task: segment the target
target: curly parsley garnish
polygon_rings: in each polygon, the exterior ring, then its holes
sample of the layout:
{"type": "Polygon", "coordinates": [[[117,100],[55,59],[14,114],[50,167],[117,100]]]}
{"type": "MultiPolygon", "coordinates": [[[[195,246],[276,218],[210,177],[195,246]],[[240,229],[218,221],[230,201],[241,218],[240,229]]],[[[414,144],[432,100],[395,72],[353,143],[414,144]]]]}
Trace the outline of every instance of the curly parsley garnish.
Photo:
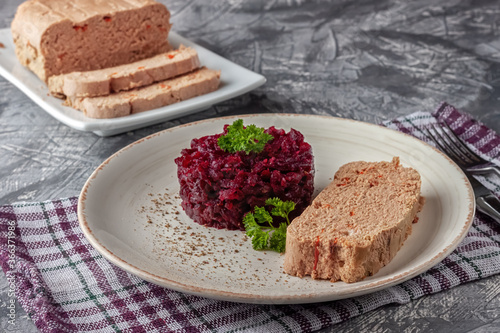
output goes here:
{"type": "Polygon", "coordinates": [[[290,223],[288,215],[295,207],[295,203],[292,201],[283,201],[276,197],[267,199],[265,203],[267,205],[272,205],[273,207],[270,214],[264,207],[254,207],[254,213],[249,212],[244,216],[243,221],[246,231],[247,236],[252,237],[252,245],[255,250],[264,250],[269,249],[280,253],[285,252],[286,238],[286,234],[287,228],[290,223]],[[277,228],[272,225],[273,220],[272,215],[285,218],[287,222],[282,222],[277,228]]]}
{"type": "Polygon", "coordinates": [[[228,126],[226,135],[219,137],[218,141],[218,145],[225,151],[232,153],[240,151],[244,151],[247,155],[251,152],[259,153],[263,150],[266,143],[274,138],[273,136],[264,132],[264,128],[260,128],[252,124],[244,127],[242,118],[234,121],[232,125],[228,126]]]}

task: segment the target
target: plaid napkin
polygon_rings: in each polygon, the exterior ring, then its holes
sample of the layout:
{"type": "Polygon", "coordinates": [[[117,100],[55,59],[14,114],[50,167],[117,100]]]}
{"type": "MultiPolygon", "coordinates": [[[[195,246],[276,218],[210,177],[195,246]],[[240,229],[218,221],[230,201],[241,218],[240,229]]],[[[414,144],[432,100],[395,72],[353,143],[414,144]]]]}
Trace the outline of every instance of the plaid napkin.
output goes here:
{"type": "MultiPolygon", "coordinates": [[[[77,197],[58,200],[30,203],[21,203],[0,207],[0,262],[19,302],[41,332],[166,332],[250,331],[255,332],[306,332],[321,329],[391,303],[403,303],[471,281],[483,278],[500,272],[500,227],[486,216],[478,213],[467,236],[454,252],[430,270],[402,284],[374,293],[349,299],[316,304],[294,305],[259,305],[232,303],[183,294],[151,284],[125,272],[111,264],[89,245],[78,226],[77,215],[77,197]]],[[[500,166],[500,160],[496,157],[500,151],[500,136],[462,112],[444,103],[434,114],[420,112],[382,124],[425,140],[421,127],[437,120],[446,121],[458,135],[469,142],[479,154],[500,166]]],[[[487,185],[500,195],[500,179],[488,178],[487,185]]]]}

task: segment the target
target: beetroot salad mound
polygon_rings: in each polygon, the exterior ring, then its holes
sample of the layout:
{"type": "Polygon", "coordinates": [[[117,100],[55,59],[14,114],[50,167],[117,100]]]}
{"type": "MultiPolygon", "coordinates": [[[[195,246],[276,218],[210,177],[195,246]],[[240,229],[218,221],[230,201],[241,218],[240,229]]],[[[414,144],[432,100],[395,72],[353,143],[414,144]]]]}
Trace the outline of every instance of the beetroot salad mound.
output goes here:
{"type": "Polygon", "coordinates": [[[287,133],[283,130],[270,127],[264,131],[274,138],[266,143],[263,150],[259,153],[253,152],[248,153],[241,151],[230,153],[220,148],[217,141],[221,136],[226,134],[229,125],[225,125],[223,133],[192,139],[191,148],[181,150],[181,156],[175,159],[178,169],[177,173],[180,185],[180,196],[182,200],[182,207],[189,217],[199,224],[220,229],[245,230],[242,220],[245,214],[249,212],[256,206],[264,206],[267,198],[277,197],[284,201],[291,200],[297,205],[290,215],[291,219],[299,215],[311,203],[314,186],[314,163],[312,149],[299,131],[292,129],[287,133]]]}

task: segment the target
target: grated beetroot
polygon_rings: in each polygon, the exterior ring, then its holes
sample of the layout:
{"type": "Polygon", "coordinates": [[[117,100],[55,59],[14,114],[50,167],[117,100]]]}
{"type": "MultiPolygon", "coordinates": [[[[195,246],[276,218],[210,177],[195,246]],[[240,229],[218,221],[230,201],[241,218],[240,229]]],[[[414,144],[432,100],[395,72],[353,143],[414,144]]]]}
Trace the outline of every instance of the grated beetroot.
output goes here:
{"type": "Polygon", "coordinates": [[[226,133],[229,125],[225,125],[223,133],[192,139],[191,148],[181,150],[181,156],[175,159],[178,169],[177,173],[180,185],[180,195],[184,211],[197,223],[219,229],[244,230],[242,220],[245,214],[252,210],[254,206],[264,206],[266,199],[278,196],[282,201],[290,200],[296,202],[296,209],[289,214],[291,219],[299,215],[311,203],[314,186],[314,163],[312,149],[299,131],[292,129],[287,134],[284,130],[271,127],[264,131],[275,138],[268,142],[261,153],[252,152],[248,155],[244,152],[229,153],[222,150],[217,143],[217,139],[226,133]]]}

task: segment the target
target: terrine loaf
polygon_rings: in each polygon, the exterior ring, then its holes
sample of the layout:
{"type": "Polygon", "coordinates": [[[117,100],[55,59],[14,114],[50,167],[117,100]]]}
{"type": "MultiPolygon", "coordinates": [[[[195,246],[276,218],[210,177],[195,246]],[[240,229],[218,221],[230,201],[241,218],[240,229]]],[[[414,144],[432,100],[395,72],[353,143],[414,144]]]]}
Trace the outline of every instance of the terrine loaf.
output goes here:
{"type": "Polygon", "coordinates": [[[79,97],[88,97],[105,96],[111,93],[127,90],[148,85],[155,82],[161,81],[190,72],[200,67],[200,63],[197,52],[193,48],[181,46],[179,49],[164,53],[142,60],[133,63],[91,71],[81,72],[75,72],[53,76],[49,78],[48,83],[49,89],[52,95],[62,98],[66,96],[79,97]]]}
{"type": "Polygon", "coordinates": [[[65,103],[70,106],[83,111],[86,116],[92,118],[111,118],[120,117],[169,105],[217,90],[220,82],[220,71],[213,70],[203,67],[192,72],[170,79],[162,81],[143,87],[131,90],[111,94],[107,96],[93,97],[74,97],[68,96],[65,103]]]}
{"type": "Polygon", "coordinates": [[[46,83],[50,76],[78,71],[86,71],[121,65],[150,57],[169,50],[167,38],[171,26],[169,22],[170,14],[165,6],[152,0],[28,0],[19,6],[11,26],[11,30],[16,48],[16,54],[21,63],[29,68],[46,83]]]}
{"type": "Polygon", "coordinates": [[[286,250],[284,262],[285,273],[301,277],[311,275],[313,279],[329,279],[333,282],[340,280],[350,283],[360,281],[366,277],[375,274],[392,260],[412,231],[412,223],[417,220],[417,214],[423,202],[420,195],[421,185],[420,175],[416,170],[400,165],[399,158],[395,157],[391,162],[352,162],[341,167],[334,176],[334,180],[315,198],[310,206],[298,217],[294,219],[288,228],[286,242],[286,250]]]}

